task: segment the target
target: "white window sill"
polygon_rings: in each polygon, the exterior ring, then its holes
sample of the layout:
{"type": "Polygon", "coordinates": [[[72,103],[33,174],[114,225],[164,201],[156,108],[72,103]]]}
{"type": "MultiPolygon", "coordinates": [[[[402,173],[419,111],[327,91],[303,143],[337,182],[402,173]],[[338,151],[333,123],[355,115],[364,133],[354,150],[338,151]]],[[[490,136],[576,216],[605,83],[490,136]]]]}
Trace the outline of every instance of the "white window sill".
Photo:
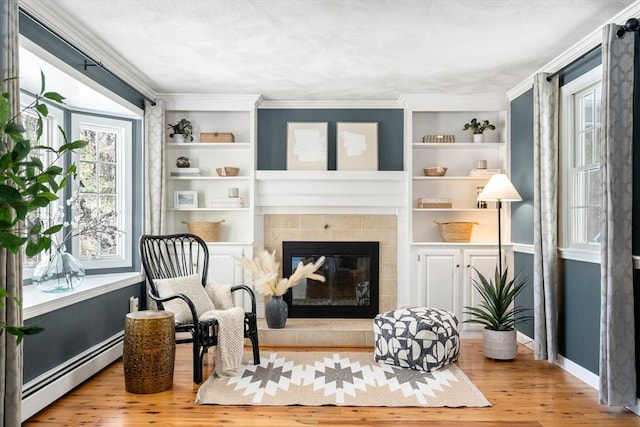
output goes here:
{"type": "Polygon", "coordinates": [[[139,272],[132,272],[130,273],[122,273],[98,275],[87,276],[81,284],[76,290],[66,293],[47,293],[37,290],[35,286],[25,286],[23,289],[22,303],[23,307],[23,319],[27,320],[70,305],[132,285],[144,281],[144,275],[139,272]]]}

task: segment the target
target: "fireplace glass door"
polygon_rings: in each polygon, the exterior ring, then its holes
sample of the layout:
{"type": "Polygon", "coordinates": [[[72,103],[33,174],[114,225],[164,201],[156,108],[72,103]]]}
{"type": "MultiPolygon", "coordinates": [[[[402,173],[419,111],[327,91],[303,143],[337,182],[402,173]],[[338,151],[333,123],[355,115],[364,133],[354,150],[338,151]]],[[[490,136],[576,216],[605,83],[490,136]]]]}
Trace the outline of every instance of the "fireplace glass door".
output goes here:
{"type": "Polygon", "coordinates": [[[365,318],[374,317],[378,310],[378,242],[283,242],[283,274],[287,278],[300,262],[306,264],[316,262],[320,256],[325,255],[325,262],[317,272],[326,278],[325,282],[308,279],[302,281],[289,290],[285,298],[289,305],[289,316],[294,317],[365,318]]]}

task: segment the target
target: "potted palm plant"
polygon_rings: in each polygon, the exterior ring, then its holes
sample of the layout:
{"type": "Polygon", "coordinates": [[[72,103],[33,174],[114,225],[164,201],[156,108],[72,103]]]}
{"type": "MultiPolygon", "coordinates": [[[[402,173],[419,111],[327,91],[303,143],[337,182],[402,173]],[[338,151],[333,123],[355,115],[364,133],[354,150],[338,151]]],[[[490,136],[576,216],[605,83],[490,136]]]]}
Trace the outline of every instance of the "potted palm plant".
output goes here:
{"type": "Polygon", "coordinates": [[[510,360],[515,359],[517,351],[517,345],[515,323],[522,321],[529,320],[530,316],[519,316],[529,309],[515,306],[515,297],[520,294],[526,285],[526,280],[521,278],[517,274],[513,279],[508,280],[508,268],[501,274],[496,266],[493,280],[486,278],[476,270],[478,279],[473,279],[473,285],[481,297],[481,301],[477,307],[465,306],[465,314],[472,316],[463,322],[480,324],[484,326],[483,333],[483,349],[485,357],[501,360],[510,360]]]}
{"type": "Polygon", "coordinates": [[[490,120],[479,120],[474,118],[469,122],[464,125],[463,130],[471,130],[473,135],[473,142],[483,142],[483,133],[487,130],[495,130],[495,126],[488,121],[490,120]]]}

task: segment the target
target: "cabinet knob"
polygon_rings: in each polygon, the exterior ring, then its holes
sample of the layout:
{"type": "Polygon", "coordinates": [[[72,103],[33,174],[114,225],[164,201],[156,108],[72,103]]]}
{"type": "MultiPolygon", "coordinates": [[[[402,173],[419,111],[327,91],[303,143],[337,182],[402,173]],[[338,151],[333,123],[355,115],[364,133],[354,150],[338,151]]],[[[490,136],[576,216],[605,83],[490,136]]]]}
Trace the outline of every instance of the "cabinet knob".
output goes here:
{"type": "Polygon", "coordinates": [[[458,264],[457,263],[456,268],[459,268],[461,266],[458,264]]]}

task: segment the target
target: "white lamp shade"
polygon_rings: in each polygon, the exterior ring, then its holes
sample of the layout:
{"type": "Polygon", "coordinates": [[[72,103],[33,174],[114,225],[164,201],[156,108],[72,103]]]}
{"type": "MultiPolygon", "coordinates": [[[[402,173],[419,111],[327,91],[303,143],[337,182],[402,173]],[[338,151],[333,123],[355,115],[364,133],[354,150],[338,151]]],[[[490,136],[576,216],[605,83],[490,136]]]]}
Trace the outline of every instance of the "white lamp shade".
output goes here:
{"type": "Polygon", "coordinates": [[[479,195],[478,194],[477,200],[482,201],[522,201],[521,197],[509,179],[505,174],[494,174],[479,195]]]}

